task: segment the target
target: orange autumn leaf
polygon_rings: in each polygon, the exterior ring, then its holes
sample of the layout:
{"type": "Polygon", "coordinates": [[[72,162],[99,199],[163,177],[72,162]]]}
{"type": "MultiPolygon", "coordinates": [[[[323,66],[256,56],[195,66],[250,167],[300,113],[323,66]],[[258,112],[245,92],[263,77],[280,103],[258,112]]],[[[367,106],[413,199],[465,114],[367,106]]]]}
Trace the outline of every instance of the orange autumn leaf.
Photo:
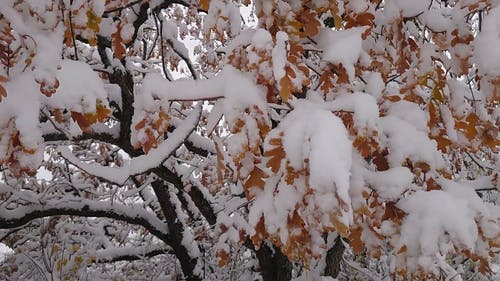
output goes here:
{"type": "Polygon", "coordinates": [[[265,220],[263,216],[262,215],[259,221],[255,227],[255,233],[251,238],[253,244],[258,250],[260,247],[260,246],[264,239],[268,238],[268,234],[265,227],[265,220]]]}
{"type": "Polygon", "coordinates": [[[92,123],[87,120],[83,114],[78,112],[72,111],[71,114],[72,119],[74,120],[83,131],[87,131],[89,130],[92,123]]]}
{"type": "Polygon", "coordinates": [[[146,154],[152,149],[157,147],[157,141],[152,132],[150,129],[146,129],[145,131],[147,138],[147,139],[142,145],[143,149],[146,154]]]}
{"type": "Polygon", "coordinates": [[[372,160],[376,167],[378,171],[385,171],[389,169],[389,164],[386,156],[388,155],[388,151],[389,150],[385,149],[381,152],[375,151],[373,154],[373,160],[372,160]]]}
{"type": "Polygon", "coordinates": [[[264,152],[264,157],[269,157],[269,159],[266,166],[271,169],[272,173],[276,173],[279,171],[281,164],[283,158],[284,160],[285,156],[285,152],[283,148],[284,147],[279,146],[271,150],[264,152]]]}
{"type": "Polygon", "coordinates": [[[427,191],[436,190],[441,190],[441,186],[432,178],[429,178],[426,182],[427,187],[427,191]]]}
{"type": "Polygon", "coordinates": [[[341,62],[339,65],[333,65],[332,68],[337,76],[338,77],[337,82],[337,83],[342,84],[347,84],[350,82],[349,77],[349,76],[345,67],[344,67],[341,62]]]}
{"type": "Polygon", "coordinates": [[[199,2],[199,6],[202,10],[207,11],[208,11],[210,4],[210,0],[200,0],[199,2]]]}
{"type": "Polygon", "coordinates": [[[114,53],[116,58],[118,59],[122,59],[126,51],[125,47],[123,43],[123,40],[121,36],[121,25],[119,24],[118,23],[116,32],[112,34],[112,44],[114,53]]]}
{"type": "Polygon", "coordinates": [[[139,130],[145,127],[146,121],[146,119],[142,119],[139,123],[136,124],[134,128],[135,130],[139,130]]]}
{"type": "Polygon", "coordinates": [[[282,99],[284,102],[288,101],[289,97],[291,96],[292,90],[292,83],[289,77],[285,75],[280,81],[279,83],[281,88],[279,94],[282,99]]]}
{"type": "Polygon", "coordinates": [[[98,103],[96,107],[96,113],[97,121],[99,122],[103,122],[107,119],[111,112],[111,110],[101,103],[98,103]]]}
{"type": "Polygon", "coordinates": [[[368,139],[365,137],[358,136],[355,140],[354,139],[353,145],[359,152],[364,158],[370,157],[372,148],[371,146],[368,139]]]}
{"type": "Polygon", "coordinates": [[[254,193],[253,195],[252,189],[256,187],[260,189],[263,189],[265,184],[265,178],[267,178],[267,176],[265,172],[256,166],[250,173],[249,177],[246,180],[243,185],[244,187],[245,194],[248,200],[252,200],[254,197],[254,193]]]}
{"type": "Polygon", "coordinates": [[[389,220],[391,220],[398,223],[405,217],[406,213],[397,207],[395,202],[386,202],[385,205],[385,211],[382,217],[382,221],[389,220]]]}
{"type": "Polygon", "coordinates": [[[397,251],[397,254],[402,254],[407,252],[407,247],[408,246],[404,245],[397,251]]]}
{"type": "Polygon", "coordinates": [[[229,262],[230,256],[227,252],[223,250],[219,250],[218,252],[217,250],[216,256],[218,259],[218,265],[219,267],[223,267],[227,265],[229,262]]]}
{"type": "Polygon", "coordinates": [[[474,139],[478,134],[476,127],[478,120],[478,116],[474,113],[470,113],[465,119],[465,121],[462,121],[456,122],[455,127],[464,133],[465,137],[470,141],[474,139]]]}
{"type": "Polygon", "coordinates": [[[3,98],[7,96],[7,93],[5,89],[1,84],[0,87],[0,102],[2,99],[3,98]]]}
{"type": "Polygon", "coordinates": [[[357,228],[352,228],[350,233],[349,236],[349,244],[352,248],[355,254],[362,254],[364,247],[364,245],[361,237],[362,235],[362,228],[360,227],[355,227],[357,228]]]}
{"type": "Polygon", "coordinates": [[[320,90],[325,94],[329,93],[329,92],[334,86],[332,82],[332,73],[329,71],[324,71],[320,77],[319,80],[320,85],[320,90]]]}
{"type": "Polygon", "coordinates": [[[61,123],[64,122],[64,117],[62,111],[59,109],[54,109],[52,112],[52,113],[54,116],[55,120],[57,123],[61,123]]]}
{"type": "Polygon", "coordinates": [[[321,25],[321,24],[318,20],[315,12],[309,9],[305,9],[300,15],[300,19],[303,24],[303,29],[304,27],[305,33],[309,36],[316,36],[319,32],[321,25]]]}

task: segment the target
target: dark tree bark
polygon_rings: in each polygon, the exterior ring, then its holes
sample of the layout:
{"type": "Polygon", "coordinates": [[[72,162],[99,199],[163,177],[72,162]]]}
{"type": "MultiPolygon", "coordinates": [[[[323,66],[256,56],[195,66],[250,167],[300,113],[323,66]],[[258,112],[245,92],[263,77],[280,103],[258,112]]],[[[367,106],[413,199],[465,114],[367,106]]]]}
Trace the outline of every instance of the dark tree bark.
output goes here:
{"type": "Polygon", "coordinates": [[[183,225],[177,217],[175,206],[172,204],[167,184],[162,180],[160,179],[153,182],[152,186],[157,197],[165,217],[169,230],[169,235],[168,237],[169,241],[168,245],[171,247],[173,252],[178,259],[180,263],[184,276],[187,281],[202,281],[201,277],[195,274],[194,271],[197,261],[189,255],[189,251],[185,247],[182,242],[184,234],[184,229],[183,225]]]}
{"type": "Polygon", "coordinates": [[[284,254],[278,248],[273,245],[272,248],[265,244],[262,244],[258,251],[254,246],[251,240],[247,238],[244,244],[245,246],[255,252],[259,262],[262,277],[264,281],[286,281],[291,280],[292,274],[292,264],[284,254]]]}
{"type": "Polygon", "coordinates": [[[256,252],[262,272],[262,276],[264,281],[284,281],[291,280],[292,274],[292,264],[284,254],[277,248],[273,246],[273,250],[268,246],[264,244],[256,252]]]}
{"type": "Polygon", "coordinates": [[[326,262],[324,273],[325,276],[330,276],[334,278],[336,278],[340,272],[341,268],[341,264],[344,251],[345,251],[345,247],[340,236],[339,235],[336,239],[335,244],[327,251],[326,262]]]}

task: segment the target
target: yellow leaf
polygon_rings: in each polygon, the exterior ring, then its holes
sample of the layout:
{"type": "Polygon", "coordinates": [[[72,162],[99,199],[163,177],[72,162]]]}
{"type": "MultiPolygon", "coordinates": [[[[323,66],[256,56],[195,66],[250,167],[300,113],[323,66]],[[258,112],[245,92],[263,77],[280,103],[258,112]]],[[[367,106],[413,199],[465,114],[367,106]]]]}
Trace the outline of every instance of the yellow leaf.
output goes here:
{"type": "Polygon", "coordinates": [[[342,19],[339,15],[339,10],[338,5],[336,0],[335,0],[333,1],[332,1],[330,10],[333,17],[334,25],[336,29],[340,29],[342,26],[342,19]]]}
{"type": "Polygon", "coordinates": [[[58,247],[57,244],[53,244],[51,248],[50,256],[52,256],[58,251],[58,247]]]}
{"type": "Polygon", "coordinates": [[[96,107],[96,111],[97,121],[102,122],[104,122],[108,117],[111,112],[112,111],[100,102],[98,102],[96,107]]]}
{"type": "Polygon", "coordinates": [[[442,102],[444,98],[443,97],[442,92],[441,94],[441,89],[437,86],[436,85],[433,89],[433,99],[434,99],[438,101],[442,102]]]}
{"type": "Polygon", "coordinates": [[[96,15],[93,10],[88,10],[86,14],[87,16],[87,27],[97,33],[100,31],[99,25],[101,22],[101,18],[96,15]]]}
{"type": "Polygon", "coordinates": [[[97,122],[97,114],[95,113],[86,113],[85,112],[84,117],[90,124],[93,124],[97,122]]]}
{"type": "Polygon", "coordinates": [[[330,218],[333,225],[335,229],[339,234],[340,236],[344,237],[348,237],[349,235],[349,227],[340,221],[336,216],[337,215],[331,215],[330,218]]]}

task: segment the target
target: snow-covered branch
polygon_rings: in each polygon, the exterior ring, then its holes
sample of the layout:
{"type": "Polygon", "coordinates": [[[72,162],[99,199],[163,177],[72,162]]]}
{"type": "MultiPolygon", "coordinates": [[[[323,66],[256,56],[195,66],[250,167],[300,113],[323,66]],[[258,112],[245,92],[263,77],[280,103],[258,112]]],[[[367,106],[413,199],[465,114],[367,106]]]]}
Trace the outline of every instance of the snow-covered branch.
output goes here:
{"type": "Polygon", "coordinates": [[[166,225],[153,214],[147,211],[141,207],[137,207],[103,201],[95,201],[86,199],[74,198],[76,199],[50,200],[37,204],[32,204],[11,210],[3,208],[0,212],[0,229],[6,229],[15,228],[26,224],[35,219],[45,217],[65,215],[87,217],[104,217],[124,221],[128,223],[141,226],[145,228],[152,234],[164,241],[168,241],[168,229],[166,225]]]}
{"type": "Polygon", "coordinates": [[[151,150],[148,154],[139,156],[132,159],[122,167],[108,167],[93,163],[84,163],[74,156],[68,148],[64,147],[59,147],[59,151],[64,158],[72,164],[89,174],[113,183],[121,185],[131,176],[145,172],[162,164],[177,148],[183,144],[196,127],[200,117],[201,111],[201,106],[198,106],[176,129],[171,135],[156,148],[151,150]]]}
{"type": "Polygon", "coordinates": [[[97,251],[95,256],[96,258],[96,262],[101,263],[113,262],[122,261],[129,261],[140,260],[140,259],[153,257],[159,255],[172,253],[171,249],[165,247],[165,245],[152,245],[150,246],[141,247],[133,248],[110,248],[102,250],[97,251]]]}

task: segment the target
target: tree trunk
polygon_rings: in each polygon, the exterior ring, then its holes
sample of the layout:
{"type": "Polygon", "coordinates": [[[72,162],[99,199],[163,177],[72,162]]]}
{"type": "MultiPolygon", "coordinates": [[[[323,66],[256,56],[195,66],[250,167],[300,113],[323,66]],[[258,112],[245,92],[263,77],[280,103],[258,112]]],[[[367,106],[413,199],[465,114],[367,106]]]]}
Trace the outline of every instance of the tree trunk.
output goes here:
{"type": "Polygon", "coordinates": [[[177,217],[175,208],[171,202],[167,184],[163,180],[159,179],[151,183],[163,211],[169,230],[169,246],[171,246],[175,255],[179,261],[186,281],[201,281],[201,277],[195,274],[194,271],[197,260],[190,256],[188,250],[182,243],[184,233],[184,229],[182,224],[177,217]]]}
{"type": "Polygon", "coordinates": [[[256,251],[257,258],[258,258],[261,269],[262,275],[264,281],[286,281],[291,280],[292,274],[292,264],[284,254],[277,248],[273,246],[273,250],[268,245],[262,244],[259,250],[256,251]]]}
{"type": "Polygon", "coordinates": [[[330,276],[334,278],[336,278],[340,272],[342,259],[344,251],[345,251],[345,247],[340,236],[339,235],[336,239],[335,244],[327,251],[326,262],[324,273],[325,276],[330,276]]]}

